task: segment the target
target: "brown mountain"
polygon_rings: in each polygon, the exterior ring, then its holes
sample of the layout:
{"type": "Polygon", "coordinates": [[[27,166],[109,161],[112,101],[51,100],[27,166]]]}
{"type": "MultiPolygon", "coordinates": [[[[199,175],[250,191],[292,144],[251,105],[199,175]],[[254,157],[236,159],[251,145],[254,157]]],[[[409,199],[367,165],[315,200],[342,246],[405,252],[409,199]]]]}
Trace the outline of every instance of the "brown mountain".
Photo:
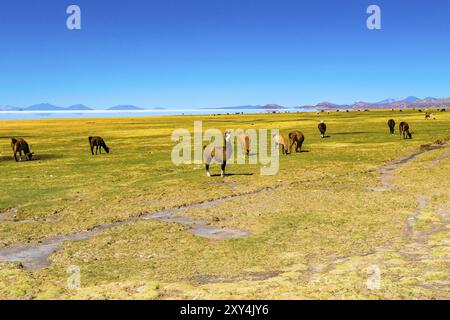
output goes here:
{"type": "MultiPolygon", "coordinates": [[[[351,109],[367,109],[402,108],[449,108],[450,106],[450,98],[446,98],[440,99],[432,98],[420,99],[413,97],[409,97],[403,100],[387,99],[377,103],[371,103],[360,101],[350,105],[342,104],[343,105],[336,104],[329,102],[322,102],[317,104],[314,108],[321,110],[351,109]]],[[[304,109],[308,106],[303,106],[304,109]]]]}
{"type": "Polygon", "coordinates": [[[277,104],[267,104],[262,107],[262,109],[271,110],[276,110],[285,109],[285,107],[277,104]]]}

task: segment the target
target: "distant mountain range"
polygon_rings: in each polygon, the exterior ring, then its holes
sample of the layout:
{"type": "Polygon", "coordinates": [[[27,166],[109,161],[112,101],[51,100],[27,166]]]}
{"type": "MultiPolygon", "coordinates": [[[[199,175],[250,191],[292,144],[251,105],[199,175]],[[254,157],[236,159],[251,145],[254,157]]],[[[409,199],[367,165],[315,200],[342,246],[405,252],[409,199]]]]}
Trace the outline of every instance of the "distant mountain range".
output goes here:
{"type": "MultiPolygon", "coordinates": [[[[421,99],[414,96],[410,96],[402,99],[387,99],[373,103],[361,101],[350,104],[337,104],[330,102],[321,102],[316,105],[295,106],[294,109],[307,109],[326,110],[349,109],[404,108],[419,108],[440,107],[445,108],[450,107],[450,98],[438,98],[428,97],[421,99]]],[[[0,111],[91,111],[100,111],[104,110],[119,111],[150,110],[167,110],[164,108],[159,107],[155,108],[143,108],[132,105],[119,105],[104,109],[96,109],[88,107],[82,104],[78,104],[66,107],[57,106],[47,103],[42,103],[23,108],[5,105],[0,107],[0,111]]],[[[249,105],[215,108],[212,109],[248,110],[266,110],[267,112],[276,111],[280,111],[289,108],[276,104],[267,104],[265,105],[249,105]]],[[[210,109],[212,108],[202,108],[205,109],[210,109]]]]}
{"type": "Polygon", "coordinates": [[[322,102],[314,106],[312,105],[295,107],[301,109],[310,108],[314,108],[320,110],[347,109],[368,109],[401,108],[419,108],[442,107],[450,107],[450,98],[444,98],[440,99],[431,97],[427,97],[423,99],[418,98],[413,96],[408,97],[403,99],[387,99],[377,102],[373,103],[360,101],[352,104],[336,104],[329,102],[322,102]]]}
{"type": "MultiPolygon", "coordinates": [[[[66,107],[57,106],[47,103],[40,103],[42,104],[37,104],[27,107],[2,106],[0,106],[0,111],[79,111],[100,110],[88,107],[82,104],[78,104],[66,107]]],[[[143,108],[131,105],[119,105],[115,106],[102,110],[125,110],[123,111],[130,110],[146,110],[143,108]]],[[[152,108],[152,110],[157,109],[163,109],[161,108],[152,108]]]]}
{"type": "MultiPolygon", "coordinates": [[[[387,99],[373,103],[360,101],[352,104],[337,104],[327,101],[321,102],[315,105],[306,105],[293,107],[296,109],[315,109],[320,110],[353,109],[372,109],[377,108],[381,109],[386,108],[417,108],[440,107],[450,107],[450,98],[439,99],[431,97],[427,97],[423,99],[414,96],[410,96],[402,99],[387,99]]],[[[241,109],[245,110],[252,109],[263,109],[269,111],[278,111],[289,108],[276,104],[268,104],[263,106],[259,105],[248,105],[220,108],[216,109],[241,109]]]]}
{"type": "MultiPolygon", "coordinates": [[[[241,109],[245,110],[254,109],[259,109],[263,107],[259,105],[243,105],[241,106],[237,106],[225,107],[211,108],[214,109],[231,109],[229,110],[236,109],[241,109]]],[[[205,109],[212,109],[210,108],[202,108],[205,109]]]]}
{"type": "MultiPolygon", "coordinates": [[[[276,110],[286,109],[286,107],[276,104],[267,104],[263,106],[259,105],[250,105],[234,106],[230,107],[214,108],[215,109],[240,109],[244,110],[255,109],[276,110]]],[[[204,108],[207,109],[211,109],[209,108],[204,108]]]]}
{"type": "Polygon", "coordinates": [[[142,110],[144,109],[133,105],[118,105],[109,108],[106,110],[142,110]]]}

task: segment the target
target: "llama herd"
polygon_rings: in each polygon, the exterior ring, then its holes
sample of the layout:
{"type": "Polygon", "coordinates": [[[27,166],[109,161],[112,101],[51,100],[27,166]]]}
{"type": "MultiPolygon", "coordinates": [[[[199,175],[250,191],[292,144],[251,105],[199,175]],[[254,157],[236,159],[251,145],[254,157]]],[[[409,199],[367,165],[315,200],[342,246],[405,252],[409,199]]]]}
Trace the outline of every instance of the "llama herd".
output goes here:
{"type": "MultiPolygon", "coordinates": [[[[223,146],[203,146],[203,154],[205,162],[206,175],[210,177],[211,175],[209,171],[210,165],[213,160],[221,164],[221,176],[225,176],[225,169],[227,161],[232,155],[231,133],[228,131],[225,133],[223,146]]],[[[292,149],[295,145],[295,152],[299,153],[302,152],[302,147],[305,140],[305,136],[301,131],[295,130],[288,134],[287,139],[279,134],[274,134],[272,138],[276,148],[281,150],[283,155],[287,155],[292,153],[292,149]]],[[[33,154],[30,150],[28,143],[22,138],[12,138],[11,145],[15,161],[22,161],[22,152],[28,161],[32,160],[33,154]]],[[[106,144],[103,138],[98,136],[89,136],[88,138],[91,154],[93,155],[102,154],[102,149],[109,155],[110,149],[106,144]]],[[[237,137],[243,152],[246,156],[250,156],[250,137],[247,133],[242,133],[237,137]]],[[[399,130],[400,136],[404,139],[412,139],[409,124],[403,121],[399,125],[399,130]]],[[[325,138],[327,127],[324,121],[320,121],[318,128],[321,138],[325,138]]],[[[395,127],[396,123],[394,119],[388,120],[388,126],[391,134],[395,134],[395,127]]],[[[435,118],[432,114],[426,113],[426,119],[435,118]]]]}
{"type": "MultiPolygon", "coordinates": [[[[13,151],[13,155],[16,162],[22,161],[22,152],[28,161],[32,160],[32,155],[33,157],[34,152],[30,152],[29,144],[22,138],[11,138],[11,146],[13,151]],[[18,159],[17,154],[20,154],[18,159]]],[[[101,153],[102,147],[108,155],[110,150],[102,138],[98,136],[93,137],[89,136],[88,139],[92,155],[94,155],[94,148],[96,148],[95,154],[101,153]]]]}
{"type": "MultiPolygon", "coordinates": [[[[399,124],[399,132],[401,137],[403,137],[403,139],[412,139],[412,135],[409,130],[410,128],[408,123],[403,121],[399,124]]],[[[390,119],[388,122],[388,126],[390,130],[390,134],[395,134],[395,124],[396,124],[394,119],[390,119]]]]}
{"type": "MultiPolygon", "coordinates": [[[[225,134],[223,146],[203,146],[203,156],[205,160],[205,167],[207,176],[211,177],[209,170],[212,159],[221,164],[221,177],[224,177],[227,161],[231,158],[233,151],[233,146],[231,142],[232,135],[230,131],[226,131],[225,134]]],[[[305,138],[303,133],[297,130],[289,132],[288,139],[289,146],[283,136],[275,133],[272,137],[276,148],[281,147],[282,154],[285,155],[292,153],[292,147],[295,146],[296,152],[300,153],[305,138]]],[[[246,156],[250,156],[250,137],[247,133],[243,132],[238,135],[238,140],[243,152],[246,156]]]]}

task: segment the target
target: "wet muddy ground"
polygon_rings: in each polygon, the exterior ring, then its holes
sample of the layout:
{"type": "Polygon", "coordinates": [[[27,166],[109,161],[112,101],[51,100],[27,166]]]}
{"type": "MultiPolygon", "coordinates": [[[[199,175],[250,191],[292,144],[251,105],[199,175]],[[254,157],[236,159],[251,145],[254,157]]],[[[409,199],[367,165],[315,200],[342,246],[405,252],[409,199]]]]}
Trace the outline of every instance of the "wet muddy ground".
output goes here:
{"type": "Polygon", "coordinates": [[[50,266],[51,262],[48,258],[60,248],[64,241],[77,241],[88,240],[105,230],[135,222],[141,220],[159,220],[165,222],[179,224],[188,227],[187,231],[197,236],[219,241],[229,239],[245,237],[249,235],[249,232],[235,228],[223,228],[207,225],[204,221],[178,216],[176,214],[189,209],[214,206],[220,203],[271,190],[270,188],[263,188],[255,191],[239,194],[210,201],[202,202],[157,212],[134,217],[118,222],[100,225],[90,230],[78,232],[67,236],[59,236],[46,239],[41,242],[37,242],[26,244],[17,244],[0,249],[0,262],[20,262],[25,269],[32,270],[36,270],[50,266]]]}
{"type": "MultiPolygon", "coordinates": [[[[179,215],[178,214],[189,209],[205,207],[212,207],[224,202],[263,192],[269,192],[283,186],[279,185],[272,188],[264,188],[254,191],[230,196],[218,199],[155,212],[113,223],[100,225],[90,230],[75,233],[70,235],[53,237],[40,242],[25,244],[18,244],[0,249],[0,262],[20,262],[25,269],[36,270],[50,266],[52,262],[48,258],[59,249],[65,241],[80,241],[87,240],[105,230],[142,220],[157,220],[165,222],[178,224],[187,227],[186,231],[198,236],[218,241],[249,236],[248,231],[232,228],[220,228],[209,225],[206,222],[179,215]]],[[[441,222],[435,225],[431,231],[423,232],[414,231],[414,224],[421,213],[428,208],[430,198],[417,194],[418,207],[405,222],[405,236],[410,238],[410,244],[400,251],[392,248],[387,245],[361,257],[368,257],[383,252],[394,252],[416,261],[428,257],[427,253],[433,248],[427,243],[430,236],[447,229],[450,218],[450,214],[445,208],[439,208],[437,211],[441,218],[441,222]],[[420,247],[420,254],[414,251],[420,247]]],[[[381,186],[367,188],[373,191],[386,191],[398,188],[393,183],[394,172],[423,153],[440,148],[445,144],[435,144],[424,146],[419,150],[406,157],[395,160],[385,165],[380,168],[380,176],[381,186]]],[[[319,282],[324,272],[330,271],[336,266],[355,257],[337,257],[330,259],[329,263],[323,265],[311,266],[305,273],[311,282],[319,282]]],[[[1,214],[0,219],[12,219],[14,215],[14,209],[1,214]]],[[[438,163],[444,159],[443,154],[429,163],[438,163]]],[[[209,279],[205,282],[221,281],[219,279],[209,279]]]]}

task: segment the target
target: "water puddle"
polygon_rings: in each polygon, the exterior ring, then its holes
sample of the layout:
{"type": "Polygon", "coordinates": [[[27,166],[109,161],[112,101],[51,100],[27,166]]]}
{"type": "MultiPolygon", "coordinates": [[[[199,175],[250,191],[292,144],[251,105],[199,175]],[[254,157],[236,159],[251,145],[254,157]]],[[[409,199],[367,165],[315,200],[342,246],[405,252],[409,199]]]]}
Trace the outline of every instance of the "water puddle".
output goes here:
{"type": "Polygon", "coordinates": [[[87,240],[104,230],[131,222],[138,219],[135,218],[124,221],[115,223],[105,224],[90,230],[79,232],[66,236],[58,236],[46,239],[41,242],[35,242],[27,244],[18,244],[3,248],[0,249],[0,262],[20,262],[25,269],[32,270],[36,270],[50,266],[52,262],[47,258],[59,249],[64,241],[78,241],[87,240]]]}
{"type": "Polygon", "coordinates": [[[235,228],[222,227],[215,227],[207,225],[204,221],[192,219],[188,217],[176,216],[177,213],[190,209],[197,208],[214,206],[227,201],[273,189],[274,188],[264,188],[242,194],[233,195],[219,199],[197,203],[176,208],[159,211],[155,213],[143,215],[116,222],[101,225],[90,230],[78,232],[67,236],[58,236],[46,239],[41,242],[35,242],[27,244],[18,244],[3,248],[0,248],[0,262],[20,262],[25,269],[32,270],[42,269],[51,265],[52,263],[48,258],[60,248],[64,241],[79,241],[88,240],[102,231],[141,220],[157,220],[170,223],[176,223],[188,227],[187,231],[195,235],[213,240],[225,240],[249,236],[249,232],[235,228]]]}
{"type": "Polygon", "coordinates": [[[178,224],[191,228],[187,231],[198,236],[216,240],[226,240],[228,239],[245,237],[250,234],[246,231],[235,228],[221,228],[209,226],[203,220],[197,220],[187,217],[177,216],[176,213],[189,209],[214,206],[218,204],[235,198],[230,197],[201,203],[192,205],[188,207],[183,207],[161,211],[155,214],[141,216],[140,219],[148,220],[153,219],[165,222],[178,224]]]}

